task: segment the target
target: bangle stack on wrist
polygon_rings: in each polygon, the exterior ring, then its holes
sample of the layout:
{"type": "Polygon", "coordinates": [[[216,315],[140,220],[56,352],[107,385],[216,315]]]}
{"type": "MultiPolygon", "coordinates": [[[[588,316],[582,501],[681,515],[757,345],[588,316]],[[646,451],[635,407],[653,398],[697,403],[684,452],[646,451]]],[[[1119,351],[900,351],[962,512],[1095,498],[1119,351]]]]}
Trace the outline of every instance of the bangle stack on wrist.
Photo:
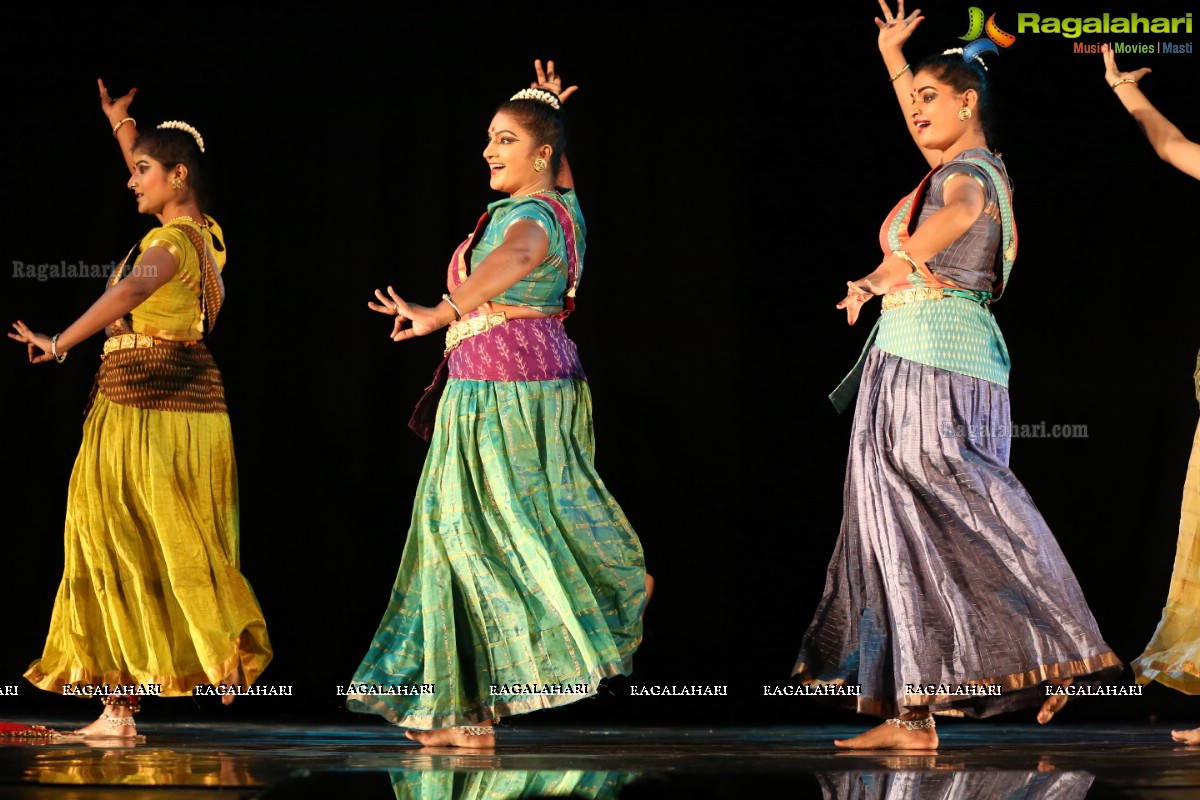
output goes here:
{"type": "Polygon", "coordinates": [[[133,122],[136,128],[136,120],[131,117],[126,117],[122,119],[113,127],[112,132],[115,137],[119,129],[127,122],[133,122]]]}
{"type": "Polygon", "coordinates": [[[893,83],[906,71],[910,69],[910,63],[906,63],[904,66],[891,77],[889,82],[893,83]]]}
{"type": "Polygon", "coordinates": [[[462,317],[459,307],[455,304],[450,295],[447,293],[442,295],[442,299],[450,305],[454,312],[456,321],[461,321],[462,317]]]}
{"type": "Polygon", "coordinates": [[[1128,83],[1137,84],[1137,80],[1126,77],[1118,80],[1111,84],[1111,88],[1115,91],[1118,86],[1128,83]]]}

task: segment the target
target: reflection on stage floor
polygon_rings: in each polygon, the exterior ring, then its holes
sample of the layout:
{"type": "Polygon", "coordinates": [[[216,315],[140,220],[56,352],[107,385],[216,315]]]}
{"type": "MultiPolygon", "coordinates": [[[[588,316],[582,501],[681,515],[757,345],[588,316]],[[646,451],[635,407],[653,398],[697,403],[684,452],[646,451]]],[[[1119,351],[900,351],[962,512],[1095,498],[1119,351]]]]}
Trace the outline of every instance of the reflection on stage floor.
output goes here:
{"type": "Polygon", "coordinates": [[[950,800],[1068,800],[1115,797],[1172,800],[1200,797],[1200,749],[1172,743],[1167,726],[1136,725],[1035,727],[979,724],[945,725],[938,752],[853,752],[834,749],[832,739],[851,735],[856,729],[840,726],[696,729],[664,728],[591,729],[503,726],[494,752],[421,747],[386,726],[210,725],[147,722],[139,726],[143,740],[0,740],[0,797],[145,800],[178,797],[203,798],[218,791],[225,798],[430,798],[494,800],[549,797],[606,798],[821,798],[825,800],[889,800],[907,798],[950,800]]]}

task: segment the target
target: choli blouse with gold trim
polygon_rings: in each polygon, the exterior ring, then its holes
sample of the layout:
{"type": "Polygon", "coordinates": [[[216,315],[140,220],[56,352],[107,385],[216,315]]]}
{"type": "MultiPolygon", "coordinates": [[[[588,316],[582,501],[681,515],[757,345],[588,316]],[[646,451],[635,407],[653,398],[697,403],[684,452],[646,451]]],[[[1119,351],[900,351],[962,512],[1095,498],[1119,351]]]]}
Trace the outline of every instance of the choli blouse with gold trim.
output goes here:
{"type": "MultiPolygon", "coordinates": [[[[202,291],[202,277],[200,257],[186,233],[172,226],[160,226],[149,231],[140,243],[140,252],[135,266],[141,262],[142,255],[152,247],[165,247],[176,260],[177,267],[175,275],[132,311],[132,331],[176,341],[197,340],[203,338],[200,298],[202,291]]],[[[209,226],[205,228],[182,219],[174,224],[191,225],[200,231],[218,271],[222,271],[226,261],[226,252],[221,228],[212,218],[205,215],[209,226]]]]}

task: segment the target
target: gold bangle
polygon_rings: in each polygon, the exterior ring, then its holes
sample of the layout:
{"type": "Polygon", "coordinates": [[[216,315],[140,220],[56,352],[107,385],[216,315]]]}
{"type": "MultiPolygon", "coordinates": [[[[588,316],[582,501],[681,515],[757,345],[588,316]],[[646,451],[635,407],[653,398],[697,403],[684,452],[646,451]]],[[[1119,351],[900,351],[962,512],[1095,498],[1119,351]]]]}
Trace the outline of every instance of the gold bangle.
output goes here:
{"type": "Polygon", "coordinates": [[[902,68],[891,77],[889,82],[894,83],[904,72],[910,68],[910,63],[906,63],[903,68],[902,68]]]}
{"type": "Polygon", "coordinates": [[[136,125],[137,124],[135,119],[131,117],[125,117],[118,122],[113,128],[112,130],[114,137],[115,137],[119,129],[127,122],[132,122],[136,125]]]}
{"type": "Polygon", "coordinates": [[[1115,91],[1118,86],[1122,84],[1129,83],[1137,84],[1137,80],[1132,78],[1123,78],[1113,83],[1111,88],[1115,91]]]}

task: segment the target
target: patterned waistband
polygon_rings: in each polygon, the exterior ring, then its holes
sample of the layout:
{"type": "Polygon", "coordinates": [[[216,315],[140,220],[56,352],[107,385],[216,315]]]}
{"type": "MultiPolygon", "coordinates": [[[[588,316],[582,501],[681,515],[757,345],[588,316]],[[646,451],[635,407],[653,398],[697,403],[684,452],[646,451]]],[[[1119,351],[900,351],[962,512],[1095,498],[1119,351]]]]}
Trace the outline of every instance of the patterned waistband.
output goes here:
{"type": "Polygon", "coordinates": [[[887,311],[893,308],[912,302],[931,300],[940,300],[950,297],[961,297],[986,306],[992,301],[993,292],[954,288],[932,287],[915,287],[885,294],[882,300],[882,311],[887,311]]]}
{"type": "Polygon", "coordinates": [[[88,404],[89,409],[97,392],[115,404],[159,411],[222,413],[227,411],[220,372],[203,340],[188,342],[167,341],[145,335],[132,333],[111,337],[105,344],[105,354],[96,377],[96,385],[88,404]]]}
{"type": "Polygon", "coordinates": [[[449,328],[446,335],[446,344],[444,355],[449,355],[463,340],[482,333],[504,324],[508,319],[503,311],[465,318],[449,328]]]}
{"type": "Polygon", "coordinates": [[[462,380],[511,382],[516,381],[538,381],[568,379],[586,379],[575,345],[566,333],[562,320],[557,317],[507,319],[505,323],[489,330],[486,335],[474,335],[463,340],[448,357],[449,377],[462,380]]]}
{"type": "Polygon", "coordinates": [[[128,333],[111,337],[106,340],[103,347],[103,356],[119,350],[154,347],[157,341],[155,337],[138,333],[128,333]]]}

